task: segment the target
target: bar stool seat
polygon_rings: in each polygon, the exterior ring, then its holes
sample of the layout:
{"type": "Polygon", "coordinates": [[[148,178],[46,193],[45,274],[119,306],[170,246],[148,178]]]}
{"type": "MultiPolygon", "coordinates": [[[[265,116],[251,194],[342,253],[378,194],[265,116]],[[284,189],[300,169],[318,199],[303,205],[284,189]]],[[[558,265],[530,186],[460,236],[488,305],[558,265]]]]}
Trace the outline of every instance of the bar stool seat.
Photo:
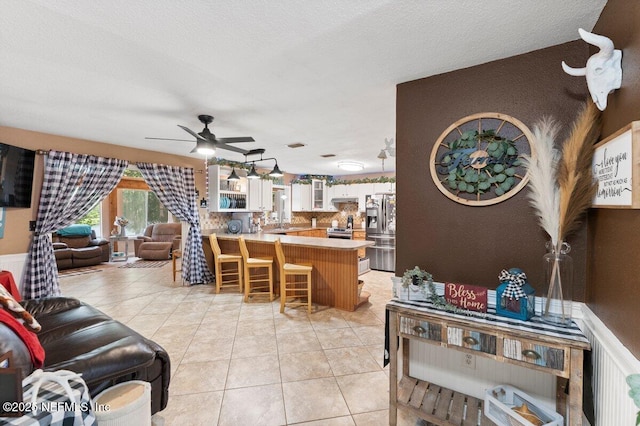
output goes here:
{"type": "Polygon", "coordinates": [[[312,312],[312,299],[311,276],[313,270],[313,266],[309,264],[299,264],[287,263],[285,258],[280,239],[276,239],[275,246],[276,256],[278,260],[280,271],[280,313],[284,313],[285,305],[294,306],[307,306],[307,310],[309,314],[312,312]],[[287,301],[290,297],[295,299],[304,297],[305,301],[287,301]],[[293,277],[293,280],[289,281],[288,277],[293,277]]]}
{"type": "Polygon", "coordinates": [[[242,267],[242,256],[234,254],[224,254],[222,253],[215,234],[211,234],[209,238],[214,258],[216,293],[219,293],[222,288],[233,286],[237,285],[240,292],[242,293],[243,288],[242,267]],[[225,268],[225,265],[235,265],[235,268],[225,268]]]}
{"type": "Polygon", "coordinates": [[[239,237],[238,241],[244,264],[244,302],[248,302],[251,296],[256,296],[269,295],[269,301],[274,301],[273,278],[273,258],[254,258],[250,257],[245,241],[243,237],[239,237]],[[261,271],[261,269],[267,272],[261,271]]]}

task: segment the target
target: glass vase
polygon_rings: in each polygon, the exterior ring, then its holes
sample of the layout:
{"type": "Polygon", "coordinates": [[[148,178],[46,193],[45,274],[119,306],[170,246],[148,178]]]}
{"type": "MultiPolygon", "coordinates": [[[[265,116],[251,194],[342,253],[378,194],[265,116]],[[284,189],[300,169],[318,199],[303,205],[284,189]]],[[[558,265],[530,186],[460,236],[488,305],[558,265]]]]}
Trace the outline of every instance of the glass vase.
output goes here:
{"type": "Polygon", "coordinates": [[[122,226],[121,224],[120,229],[120,235],[118,236],[122,237],[126,237],[126,226],[122,226]]]}
{"type": "Polygon", "coordinates": [[[571,249],[570,245],[565,242],[560,242],[556,247],[550,242],[547,243],[548,253],[543,256],[543,266],[545,281],[548,287],[546,295],[546,299],[543,303],[542,313],[541,317],[544,322],[562,326],[571,326],[572,297],[573,277],[573,263],[572,259],[568,254],[571,249]]]}

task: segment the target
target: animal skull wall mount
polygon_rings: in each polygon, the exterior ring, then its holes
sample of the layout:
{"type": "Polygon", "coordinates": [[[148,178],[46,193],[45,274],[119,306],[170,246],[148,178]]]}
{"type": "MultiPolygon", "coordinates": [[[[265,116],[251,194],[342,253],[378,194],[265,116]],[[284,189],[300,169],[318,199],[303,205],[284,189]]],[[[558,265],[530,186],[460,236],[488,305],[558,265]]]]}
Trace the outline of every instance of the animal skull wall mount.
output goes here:
{"type": "Polygon", "coordinates": [[[612,40],[604,36],[591,33],[580,28],[578,31],[582,39],[586,42],[600,48],[599,52],[593,55],[587,60],[586,67],[582,68],[575,68],[568,66],[563,60],[562,65],[563,70],[568,74],[574,76],[586,76],[587,84],[589,91],[596,106],[602,111],[606,110],[608,94],[621,87],[622,75],[621,60],[622,54],[621,50],[615,49],[612,40]]]}

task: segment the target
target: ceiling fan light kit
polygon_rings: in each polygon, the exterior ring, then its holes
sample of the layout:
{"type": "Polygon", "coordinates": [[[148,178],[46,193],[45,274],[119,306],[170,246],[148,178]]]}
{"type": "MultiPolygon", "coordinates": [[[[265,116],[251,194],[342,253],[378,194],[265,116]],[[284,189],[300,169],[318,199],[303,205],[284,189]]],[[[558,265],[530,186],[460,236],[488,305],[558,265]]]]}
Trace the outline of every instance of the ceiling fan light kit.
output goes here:
{"type": "Polygon", "coordinates": [[[208,156],[212,156],[214,155],[216,151],[215,146],[214,144],[208,141],[198,139],[196,142],[196,146],[194,150],[192,150],[192,152],[196,152],[199,154],[208,156]]]}
{"type": "Polygon", "coordinates": [[[344,160],[342,161],[338,161],[337,166],[341,169],[348,171],[359,171],[363,170],[364,166],[364,164],[360,162],[348,160],[344,160]]]}

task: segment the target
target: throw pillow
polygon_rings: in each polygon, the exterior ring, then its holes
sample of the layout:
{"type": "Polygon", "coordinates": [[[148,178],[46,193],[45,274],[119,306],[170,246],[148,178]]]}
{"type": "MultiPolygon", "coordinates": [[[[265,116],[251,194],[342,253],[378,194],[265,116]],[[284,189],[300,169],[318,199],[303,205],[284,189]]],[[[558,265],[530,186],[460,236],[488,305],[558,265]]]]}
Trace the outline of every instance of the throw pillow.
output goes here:
{"type": "Polygon", "coordinates": [[[3,286],[0,286],[0,305],[14,317],[22,320],[25,327],[34,332],[38,332],[41,330],[41,326],[30,313],[25,310],[13,297],[3,286]]]}
{"type": "Polygon", "coordinates": [[[84,224],[74,224],[61,229],[56,232],[58,236],[91,236],[91,226],[84,224]]]}

